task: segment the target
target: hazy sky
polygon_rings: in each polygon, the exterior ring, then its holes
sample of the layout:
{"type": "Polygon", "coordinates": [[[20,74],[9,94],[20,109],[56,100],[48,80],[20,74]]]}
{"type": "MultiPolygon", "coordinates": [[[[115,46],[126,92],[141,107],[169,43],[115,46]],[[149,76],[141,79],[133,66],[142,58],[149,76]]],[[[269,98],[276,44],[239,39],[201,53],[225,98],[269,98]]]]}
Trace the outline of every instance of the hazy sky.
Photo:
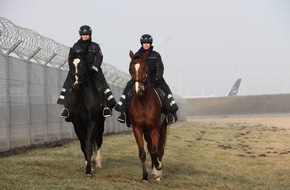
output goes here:
{"type": "Polygon", "coordinates": [[[0,16],[8,19],[15,24],[25,28],[29,28],[43,35],[71,47],[78,39],[78,30],[81,25],[88,24],[93,28],[93,40],[100,44],[104,57],[104,62],[109,63],[124,72],[128,72],[129,58],[129,50],[137,51],[140,46],[139,39],[142,34],[147,33],[152,34],[154,49],[161,54],[165,68],[164,77],[174,93],[184,96],[225,96],[238,77],[242,78],[240,90],[240,95],[252,95],[290,92],[290,0],[284,0],[149,0],[145,1],[137,0],[77,0],[0,0],[0,16]]]}

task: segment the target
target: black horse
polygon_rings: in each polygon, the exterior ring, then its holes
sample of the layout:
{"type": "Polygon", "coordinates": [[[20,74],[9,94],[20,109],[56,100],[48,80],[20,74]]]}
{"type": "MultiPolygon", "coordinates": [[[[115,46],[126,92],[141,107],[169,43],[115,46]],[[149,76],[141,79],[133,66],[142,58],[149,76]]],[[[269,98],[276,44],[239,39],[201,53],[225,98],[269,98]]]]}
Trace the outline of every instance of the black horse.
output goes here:
{"type": "Polygon", "coordinates": [[[69,120],[73,123],[75,132],[80,142],[82,153],[83,151],[86,162],[86,175],[91,176],[93,167],[101,167],[101,159],[100,150],[102,143],[103,139],[104,125],[105,119],[102,113],[103,107],[101,94],[96,86],[96,82],[93,77],[93,71],[89,68],[87,66],[84,55],[77,54],[72,52],[72,49],[70,53],[72,55],[68,61],[69,65],[69,73],[71,81],[71,90],[70,95],[68,99],[68,108],[70,112],[69,120]]]}

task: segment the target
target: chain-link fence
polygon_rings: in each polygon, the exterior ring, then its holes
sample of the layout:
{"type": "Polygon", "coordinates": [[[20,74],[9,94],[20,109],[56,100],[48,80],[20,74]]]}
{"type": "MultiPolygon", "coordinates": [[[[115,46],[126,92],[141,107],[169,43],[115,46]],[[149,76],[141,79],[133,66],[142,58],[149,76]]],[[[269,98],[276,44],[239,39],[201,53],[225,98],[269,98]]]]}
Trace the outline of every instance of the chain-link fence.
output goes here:
{"type": "MultiPolygon", "coordinates": [[[[0,152],[17,148],[47,143],[64,139],[70,139],[76,137],[71,123],[68,123],[59,117],[62,106],[56,104],[62,85],[67,75],[68,66],[67,59],[69,47],[63,45],[40,35],[34,31],[16,26],[8,20],[0,17],[0,120],[0,152]]],[[[118,70],[110,64],[103,64],[103,71],[115,97],[118,100],[123,90],[123,87],[129,79],[129,75],[118,70]]],[[[114,111],[113,117],[106,119],[105,128],[105,133],[113,133],[126,131],[130,130],[124,124],[120,124],[116,119],[117,115],[114,111]]]]}

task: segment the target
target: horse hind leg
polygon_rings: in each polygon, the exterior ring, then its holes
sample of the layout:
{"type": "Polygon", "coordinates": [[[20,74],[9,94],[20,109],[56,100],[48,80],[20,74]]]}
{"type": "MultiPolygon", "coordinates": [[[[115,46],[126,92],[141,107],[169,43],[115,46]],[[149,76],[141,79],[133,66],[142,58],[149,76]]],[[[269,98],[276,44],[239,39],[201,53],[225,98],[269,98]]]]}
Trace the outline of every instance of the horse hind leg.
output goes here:
{"type": "MultiPolygon", "coordinates": [[[[167,129],[167,124],[164,119],[164,122],[162,123],[161,128],[159,134],[158,152],[158,157],[160,162],[162,162],[162,160],[164,153],[164,148],[166,143],[167,129]]],[[[162,177],[163,179],[163,174],[162,169],[158,170],[154,167],[153,166],[152,173],[154,176],[156,181],[161,181],[162,177]]]]}
{"type": "Polygon", "coordinates": [[[158,154],[159,154],[158,156],[160,161],[162,161],[163,156],[164,154],[164,150],[166,142],[167,130],[167,124],[165,120],[164,121],[161,126],[159,138],[158,149],[158,154]]]}
{"type": "Polygon", "coordinates": [[[151,156],[153,164],[157,170],[161,170],[162,168],[162,163],[159,159],[159,154],[158,150],[159,146],[158,147],[159,141],[159,132],[155,129],[151,131],[151,137],[152,143],[151,156]]]}
{"type": "Polygon", "coordinates": [[[95,149],[95,139],[93,134],[94,130],[93,130],[95,125],[93,124],[95,123],[91,122],[88,127],[87,136],[86,153],[86,157],[87,155],[88,161],[86,167],[86,173],[88,177],[92,176],[92,163],[91,161],[94,149],[95,149]]]}
{"type": "MultiPolygon", "coordinates": [[[[92,175],[92,164],[90,159],[88,162],[87,160],[86,167],[86,175],[89,177],[93,176],[92,175]]],[[[87,143],[86,149],[86,153],[88,158],[91,158],[92,154],[92,150],[91,143],[87,143]]]]}
{"type": "Polygon", "coordinates": [[[150,154],[151,158],[151,167],[152,169],[154,165],[153,164],[152,155],[151,154],[152,144],[150,134],[151,133],[148,132],[144,133],[144,138],[147,143],[147,149],[150,154]]]}
{"type": "Polygon", "coordinates": [[[161,181],[162,177],[162,168],[161,170],[157,170],[153,163],[153,160],[151,152],[152,146],[151,138],[149,133],[144,133],[144,139],[146,140],[147,144],[147,148],[150,154],[151,158],[151,165],[152,171],[151,175],[153,175],[156,181],[161,181]]]}
{"type": "Polygon", "coordinates": [[[161,181],[163,177],[162,168],[161,170],[157,170],[155,167],[155,165],[152,170],[152,174],[154,177],[156,181],[161,181]]]}
{"type": "Polygon", "coordinates": [[[147,182],[149,181],[148,174],[146,167],[146,153],[144,149],[140,149],[142,150],[139,150],[139,157],[141,161],[142,167],[142,180],[143,182],[147,182]]]}
{"type": "Polygon", "coordinates": [[[92,171],[93,169],[94,168],[102,168],[101,161],[102,157],[101,156],[101,148],[100,148],[95,144],[93,147],[93,151],[91,159],[92,171]]]}
{"type": "Polygon", "coordinates": [[[102,168],[101,162],[102,158],[101,153],[101,148],[98,148],[98,150],[94,150],[93,153],[91,161],[92,165],[92,167],[101,168],[102,168]]]}
{"type": "Polygon", "coordinates": [[[95,165],[97,168],[102,168],[101,162],[102,158],[101,153],[101,148],[103,141],[104,124],[104,120],[103,120],[97,124],[96,136],[95,141],[96,139],[96,150],[94,155],[95,165]]]}

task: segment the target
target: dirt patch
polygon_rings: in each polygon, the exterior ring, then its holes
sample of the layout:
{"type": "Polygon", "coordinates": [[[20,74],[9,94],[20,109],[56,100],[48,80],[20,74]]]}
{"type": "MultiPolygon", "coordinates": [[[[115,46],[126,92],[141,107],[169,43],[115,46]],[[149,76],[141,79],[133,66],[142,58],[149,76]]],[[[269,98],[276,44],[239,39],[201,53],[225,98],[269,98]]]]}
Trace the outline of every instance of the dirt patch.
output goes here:
{"type": "Polygon", "coordinates": [[[271,114],[269,115],[237,115],[233,116],[213,117],[188,117],[187,120],[190,121],[206,122],[217,123],[237,123],[249,125],[259,125],[270,126],[279,128],[283,128],[290,129],[290,114],[279,114],[277,115],[271,114]]]}
{"type": "Polygon", "coordinates": [[[191,118],[190,121],[196,122],[201,126],[202,126],[206,129],[212,129],[211,133],[214,133],[215,137],[211,137],[207,136],[208,131],[204,130],[202,131],[196,132],[196,141],[211,141],[211,139],[216,138],[218,134],[222,134],[220,139],[216,139],[216,146],[220,149],[227,151],[231,151],[235,152],[236,156],[245,157],[250,157],[254,158],[259,157],[266,157],[281,156],[290,155],[290,145],[286,143],[287,141],[287,137],[290,133],[290,115],[260,115],[256,116],[236,116],[217,118],[219,117],[205,118],[191,118]]]}

